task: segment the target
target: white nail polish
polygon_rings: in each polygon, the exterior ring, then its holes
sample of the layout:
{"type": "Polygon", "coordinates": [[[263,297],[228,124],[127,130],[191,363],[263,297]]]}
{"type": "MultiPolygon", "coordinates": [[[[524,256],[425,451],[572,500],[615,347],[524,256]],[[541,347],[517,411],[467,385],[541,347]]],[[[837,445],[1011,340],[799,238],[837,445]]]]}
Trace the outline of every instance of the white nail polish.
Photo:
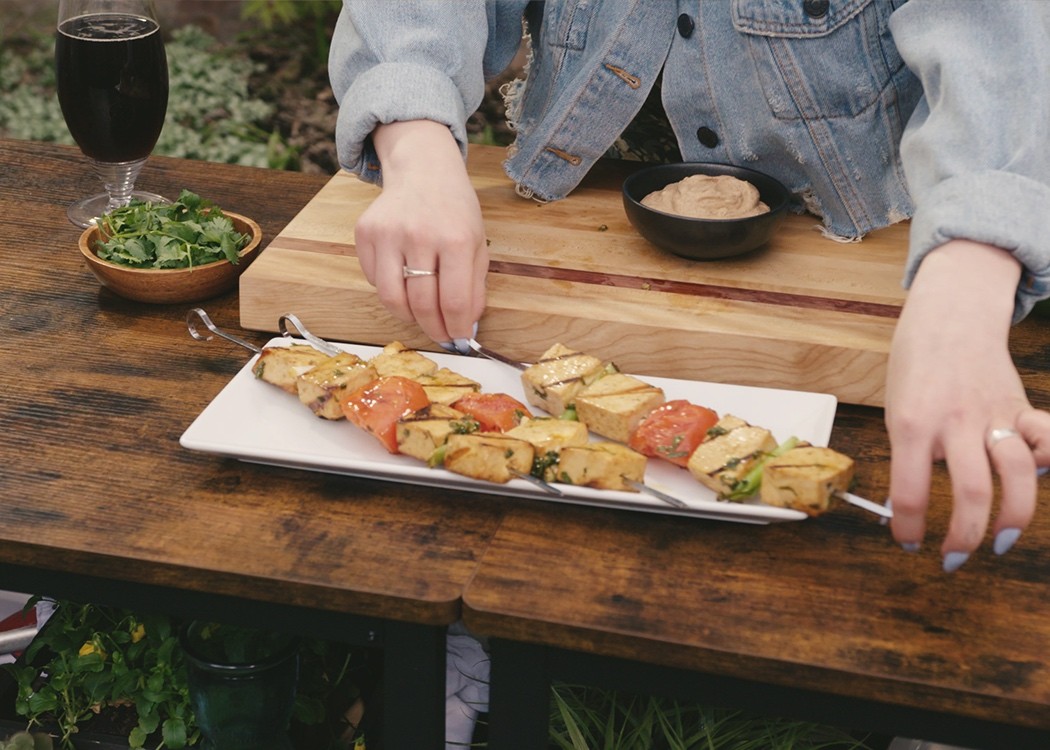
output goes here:
{"type": "Polygon", "coordinates": [[[945,555],[943,561],[943,569],[945,573],[952,573],[958,570],[969,558],[969,553],[961,552],[950,552],[945,555]]]}
{"type": "Polygon", "coordinates": [[[469,340],[464,338],[458,338],[453,341],[454,350],[461,354],[469,354],[471,350],[469,340]]]}
{"type": "Polygon", "coordinates": [[[1004,528],[998,532],[994,540],[993,549],[996,555],[1003,555],[1011,549],[1021,535],[1021,529],[1017,528],[1004,528]]]}

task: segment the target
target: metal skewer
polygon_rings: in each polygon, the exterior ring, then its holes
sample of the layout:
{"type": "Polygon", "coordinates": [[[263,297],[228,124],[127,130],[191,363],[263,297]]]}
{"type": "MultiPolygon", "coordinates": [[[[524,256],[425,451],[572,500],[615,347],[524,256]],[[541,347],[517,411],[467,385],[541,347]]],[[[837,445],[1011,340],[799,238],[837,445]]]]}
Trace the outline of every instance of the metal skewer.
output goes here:
{"type": "Polygon", "coordinates": [[[645,484],[621,475],[621,479],[629,486],[639,491],[650,495],[674,507],[682,509],[688,509],[692,507],[682,500],[676,497],[655,489],[645,484]]]}
{"type": "Polygon", "coordinates": [[[516,477],[530,482],[543,490],[547,493],[559,497],[564,497],[564,493],[559,489],[551,484],[540,478],[528,473],[518,471],[512,468],[508,468],[509,472],[516,477]]]}
{"type": "Polygon", "coordinates": [[[889,519],[893,517],[892,509],[848,492],[838,492],[834,495],[842,500],[855,506],[866,510],[883,518],[889,519]]]}
{"type": "Polygon", "coordinates": [[[322,352],[330,356],[335,356],[342,353],[340,349],[311,333],[293,313],[287,313],[280,316],[279,321],[279,325],[282,336],[290,339],[292,336],[288,329],[288,324],[291,323],[299,337],[305,340],[312,346],[322,352]]]}
{"type": "Polygon", "coordinates": [[[221,330],[214,324],[206,312],[200,308],[194,308],[189,311],[186,318],[187,327],[192,338],[199,341],[211,341],[213,336],[200,333],[197,327],[198,319],[213,334],[249,350],[256,354],[262,352],[259,347],[221,330]]]}
{"type": "Polygon", "coordinates": [[[528,367],[526,364],[516,361],[482,345],[475,339],[472,338],[468,340],[468,344],[473,351],[480,355],[523,371],[528,367]]]}

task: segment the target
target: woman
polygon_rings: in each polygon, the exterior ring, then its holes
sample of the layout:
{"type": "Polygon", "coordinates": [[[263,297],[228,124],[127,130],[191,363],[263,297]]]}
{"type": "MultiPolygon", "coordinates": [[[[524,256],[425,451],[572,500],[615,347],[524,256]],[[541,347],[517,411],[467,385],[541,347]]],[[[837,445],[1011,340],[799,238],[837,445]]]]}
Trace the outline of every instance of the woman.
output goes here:
{"type": "Polygon", "coordinates": [[[343,166],[384,188],[356,226],[357,250],[366,275],[391,313],[416,323],[436,341],[461,348],[483,312],[487,255],[481,211],[465,170],[466,120],[482,100],[484,80],[504,70],[519,47],[524,16],[532,50],[525,82],[508,91],[508,116],[518,132],[505,168],[523,196],[552,201],[565,196],[628,129],[658,82],[665,116],[681,159],[754,165],[789,185],[800,206],[820,216],[828,235],[855,241],[871,230],[911,217],[910,251],[903,277],[909,291],[889,356],[886,419],[892,447],[892,534],[905,550],[917,551],[924,535],[932,462],[945,459],[952,477],[954,500],[951,524],[940,547],[945,571],[955,571],[978,548],[992,521],[993,471],[1000,476],[1002,497],[992,528],[997,555],[1012,548],[1036,511],[1037,467],[1050,465],[1050,414],[1031,407],[1007,348],[1009,326],[1050,293],[1050,53],[1050,4],[1035,0],[964,4],[953,0],[735,0],[726,2],[601,0],[529,3],[524,0],[419,0],[378,6],[367,0],[346,0],[333,45],[329,71],[341,106],[337,136],[343,166]]]}

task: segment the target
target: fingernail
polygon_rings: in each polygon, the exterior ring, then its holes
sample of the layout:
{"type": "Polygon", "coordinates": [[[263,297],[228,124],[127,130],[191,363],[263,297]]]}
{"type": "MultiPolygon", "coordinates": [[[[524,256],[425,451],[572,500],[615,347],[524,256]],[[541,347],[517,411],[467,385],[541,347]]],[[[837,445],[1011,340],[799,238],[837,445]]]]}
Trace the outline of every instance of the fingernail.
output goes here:
{"type": "Polygon", "coordinates": [[[904,552],[913,554],[918,552],[920,548],[920,543],[916,542],[909,542],[907,543],[902,543],[901,546],[904,552]]]}
{"type": "Polygon", "coordinates": [[[998,532],[994,540],[993,549],[996,555],[1002,555],[1009,551],[1019,538],[1022,532],[1020,528],[1004,528],[998,532]]]}
{"type": "Polygon", "coordinates": [[[457,353],[457,349],[455,345],[451,342],[435,342],[442,348],[447,351],[451,353],[457,353]]]}
{"type": "Polygon", "coordinates": [[[471,350],[469,342],[469,339],[463,338],[458,338],[453,340],[453,345],[456,351],[461,354],[468,354],[471,350]]]}
{"type": "Polygon", "coordinates": [[[1037,467],[1036,471],[1036,475],[1040,477],[1045,475],[1049,470],[1050,472],[1050,467],[1037,467]]]}
{"type": "Polygon", "coordinates": [[[969,553],[963,552],[950,552],[944,556],[943,563],[943,569],[945,573],[952,573],[958,570],[969,558],[969,553]]]}
{"type": "Polygon", "coordinates": [[[478,332],[479,326],[479,322],[474,322],[473,327],[472,337],[476,338],[478,332]]]}

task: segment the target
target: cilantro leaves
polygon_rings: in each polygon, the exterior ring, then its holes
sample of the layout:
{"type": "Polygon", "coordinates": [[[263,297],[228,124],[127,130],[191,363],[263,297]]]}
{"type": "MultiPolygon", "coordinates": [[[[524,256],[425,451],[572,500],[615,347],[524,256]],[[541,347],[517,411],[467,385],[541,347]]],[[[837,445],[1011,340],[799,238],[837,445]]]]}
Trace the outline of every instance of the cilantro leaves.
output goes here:
{"type": "Polygon", "coordinates": [[[113,210],[100,219],[100,234],[106,241],[96,241],[97,257],[107,261],[136,268],[155,269],[186,268],[222,260],[238,263],[238,253],[249,241],[249,235],[237,232],[231,220],[212,202],[184,188],[176,201],[169,204],[157,204],[135,200],[127,206],[113,210]]]}

